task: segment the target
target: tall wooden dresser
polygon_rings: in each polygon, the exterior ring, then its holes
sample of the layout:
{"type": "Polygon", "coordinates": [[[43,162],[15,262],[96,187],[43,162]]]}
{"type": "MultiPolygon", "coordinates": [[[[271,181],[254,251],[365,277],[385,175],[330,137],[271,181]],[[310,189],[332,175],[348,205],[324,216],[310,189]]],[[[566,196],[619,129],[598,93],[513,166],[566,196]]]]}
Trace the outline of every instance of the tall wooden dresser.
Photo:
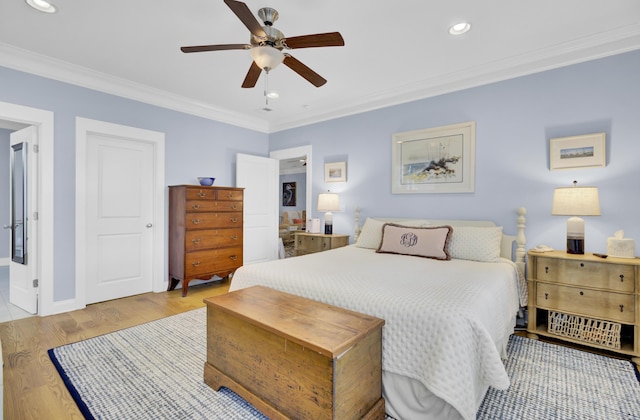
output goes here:
{"type": "Polygon", "coordinates": [[[191,185],[169,186],[169,281],[168,290],[172,290],[182,281],[182,297],[186,296],[189,282],[194,279],[208,280],[214,276],[227,277],[243,264],[243,188],[211,187],[191,185]]]}

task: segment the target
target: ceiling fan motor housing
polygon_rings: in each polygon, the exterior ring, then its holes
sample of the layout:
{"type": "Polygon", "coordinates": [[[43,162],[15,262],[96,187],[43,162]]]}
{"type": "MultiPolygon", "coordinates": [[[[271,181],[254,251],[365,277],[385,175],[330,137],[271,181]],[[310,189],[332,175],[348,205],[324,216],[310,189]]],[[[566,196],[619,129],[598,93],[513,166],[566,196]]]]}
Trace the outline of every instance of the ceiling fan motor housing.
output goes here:
{"type": "Polygon", "coordinates": [[[267,7],[259,9],[258,14],[259,18],[263,21],[266,26],[272,26],[274,22],[278,19],[279,15],[277,11],[272,8],[267,7]]]}

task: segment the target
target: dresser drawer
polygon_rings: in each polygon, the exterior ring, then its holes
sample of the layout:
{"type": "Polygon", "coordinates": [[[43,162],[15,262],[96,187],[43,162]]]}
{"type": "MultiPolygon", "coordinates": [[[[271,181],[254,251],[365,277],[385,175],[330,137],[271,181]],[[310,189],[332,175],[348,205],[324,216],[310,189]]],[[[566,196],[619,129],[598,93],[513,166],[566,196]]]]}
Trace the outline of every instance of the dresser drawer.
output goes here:
{"type": "Polygon", "coordinates": [[[318,236],[302,236],[298,235],[296,238],[296,250],[303,252],[318,252],[326,250],[331,249],[331,242],[330,238],[318,236]]]}
{"type": "Polygon", "coordinates": [[[237,226],[238,227],[242,226],[243,218],[243,212],[223,212],[217,213],[210,212],[206,213],[185,213],[185,226],[187,230],[220,228],[237,226]]]}
{"type": "Polygon", "coordinates": [[[206,200],[190,200],[186,202],[186,212],[206,212],[229,211],[236,211],[238,212],[243,211],[243,201],[228,201],[206,200]]]}
{"type": "Polygon", "coordinates": [[[217,190],[216,193],[216,199],[219,200],[242,201],[243,199],[243,190],[217,190]]]}
{"type": "Polygon", "coordinates": [[[624,323],[635,323],[635,309],[634,295],[623,294],[590,289],[537,282],[536,306],[541,308],[579,314],[595,318],[617,321],[624,323]]]}
{"type": "Polygon", "coordinates": [[[561,259],[538,257],[536,267],[536,279],[543,281],[589,287],[616,291],[633,293],[635,289],[635,271],[633,266],[586,261],[561,259]]]}
{"type": "Polygon", "coordinates": [[[216,273],[226,270],[231,270],[242,266],[243,260],[243,249],[241,245],[240,247],[224,248],[191,252],[185,254],[185,276],[190,278],[199,274],[216,273]]]}
{"type": "Polygon", "coordinates": [[[242,245],[243,235],[243,228],[236,228],[234,229],[219,229],[195,230],[187,231],[185,237],[185,248],[186,252],[216,248],[238,246],[242,245]]]}

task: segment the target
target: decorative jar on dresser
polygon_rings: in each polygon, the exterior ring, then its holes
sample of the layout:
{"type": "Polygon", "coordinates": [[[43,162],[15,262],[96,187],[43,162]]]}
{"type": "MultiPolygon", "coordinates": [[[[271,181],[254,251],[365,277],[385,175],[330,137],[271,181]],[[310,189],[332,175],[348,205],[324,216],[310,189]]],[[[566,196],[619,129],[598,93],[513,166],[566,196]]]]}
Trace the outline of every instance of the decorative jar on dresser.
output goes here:
{"type": "Polygon", "coordinates": [[[173,290],[180,281],[182,281],[182,296],[186,296],[189,282],[194,279],[208,280],[214,276],[227,277],[243,264],[243,188],[180,185],[169,187],[169,281],[168,290],[173,290]]]}
{"type": "Polygon", "coordinates": [[[579,344],[611,351],[630,356],[636,364],[640,364],[640,258],[599,257],[589,253],[583,255],[569,254],[563,251],[538,252],[532,251],[528,255],[528,268],[529,314],[527,331],[531,337],[543,336],[552,337],[579,344]]]}

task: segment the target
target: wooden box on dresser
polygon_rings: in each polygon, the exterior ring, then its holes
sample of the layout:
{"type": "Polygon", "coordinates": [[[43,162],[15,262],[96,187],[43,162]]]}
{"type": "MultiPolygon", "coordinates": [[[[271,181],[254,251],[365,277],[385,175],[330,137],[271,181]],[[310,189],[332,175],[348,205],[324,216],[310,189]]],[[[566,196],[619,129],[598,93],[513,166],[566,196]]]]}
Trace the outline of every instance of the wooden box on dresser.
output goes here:
{"type": "Polygon", "coordinates": [[[182,296],[186,296],[189,282],[194,279],[208,280],[215,275],[225,277],[232,273],[243,264],[243,188],[180,185],[169,187],[169,281],[168,290],[173,290],[180,280],[182,283],[182,296]]]}
{"type": "Polygon", "coordinates": [[[529,299],[528,310],[529,314],[527,331],[534,339],[537,335],[552,337],[579,344],[615,352],[630,356],[637,365],[640,361],[640,258],[601,258],[589,253],[583,255],[569,254],[563,251],[538,252],[532,251],[528,255],[528,279],[529,299]]]}

